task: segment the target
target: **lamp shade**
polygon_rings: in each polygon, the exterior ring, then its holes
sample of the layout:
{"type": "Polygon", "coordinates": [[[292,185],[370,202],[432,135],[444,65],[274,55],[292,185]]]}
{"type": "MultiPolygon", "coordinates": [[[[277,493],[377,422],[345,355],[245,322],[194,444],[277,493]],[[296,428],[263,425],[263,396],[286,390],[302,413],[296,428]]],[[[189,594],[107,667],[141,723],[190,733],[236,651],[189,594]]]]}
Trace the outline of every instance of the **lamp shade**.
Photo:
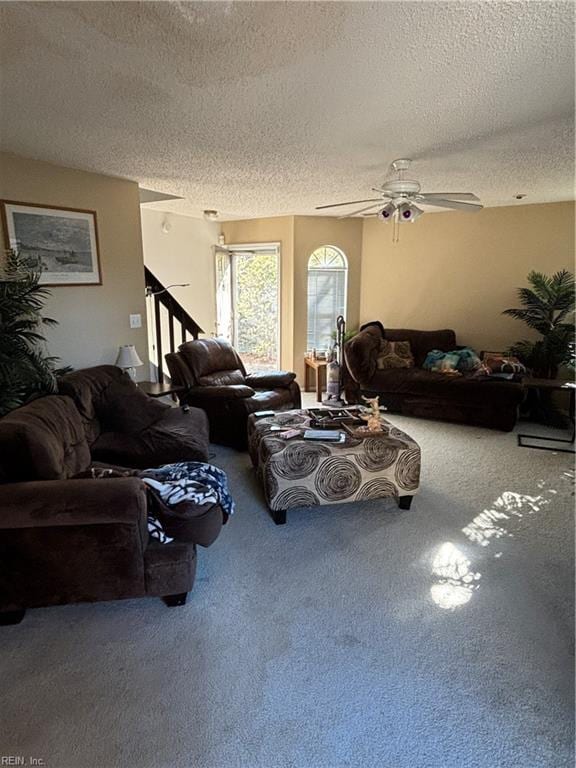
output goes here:
{"type": "Polygon", "coordinates": [[[117,366],[124,369],[132,368],[142,366],[143,363],[139,357],[134,345],[123,345],[119,347],[119,351],[116,362],[117,366]]]}

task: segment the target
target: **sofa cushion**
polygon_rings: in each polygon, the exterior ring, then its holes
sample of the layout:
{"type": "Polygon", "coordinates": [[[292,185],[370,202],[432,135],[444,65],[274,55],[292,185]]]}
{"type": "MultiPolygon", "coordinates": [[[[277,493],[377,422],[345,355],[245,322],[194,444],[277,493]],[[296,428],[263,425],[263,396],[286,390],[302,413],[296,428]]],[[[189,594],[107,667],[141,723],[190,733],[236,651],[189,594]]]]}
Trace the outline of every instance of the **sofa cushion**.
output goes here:
{"type": "Polygon", "coordinates": [[[440,401],[452,401],[471,405],[475,402],[493,402],[496,406],[517,405],[522,397],[522,387],[513,383],[478,378],[471,374],[463,374],[455,377],[416,368],[410,369],[390,369],[377,371],[370,383],[368,390],[381,394],[382,403],[385,404],[385,393],[419,396],[440,401]]]}
{"type": "MultiPolygon", "coordinates": [[[[209,338],[205,339],[197,339],[180,345],[179,350],[197,382],[203,377],[216,372],[239,370],[244,378],[245,372],[242,362],[234,349],[227,340],[220,338],[209,338]]],[[[243,380],[229,383],[243,383],[243,380]]]]}
{"type": "Polygon", "coordinates": [[[170,410],[171,406],[145,394],[126,374],[121,378],[111,381],[108,387],[103,390],[97,403],[97,411],[103,432],[111,430],[128,433],[139,432],[161,420],[165,413],[170,410]]]}
{"type": "Polygon", "coordinates": [[[414,360],[409,341],[391,341],[382,339],[376,361],[377,368],[381,370],[391,368],[410,368],[414,366],[414,360]]]}
{"type": "Polygon", "coordinates": [[[66,396],[50,395],[35,400],[9,413],[0,420],[0,482],[19,482],[31,480],[52,480],[67,479],[86,469],[91,464],[90,451],[80,416],[72,400],[66,396]]]}
{"type": "Polygon", "coordinates": [[[80,370],[66,375],[59,380],[59,392],[72,398],[83,420],[87,439],[90,444],[94,443],[102,432],[114,431],[119,432],[137,432],[158,421],[170,406],[147,396],[132,380],[127,373],[115,366],[105,365],[80,370]]]}
{"type": "Polygon", "coordinates": [[[385,331],[385,338],[391,341],[409,341],[415,364],[416,367],[421,367],[428,352],[435,349],[445,352],[455,349],[456,345],[456,340],[455,331],[448,329],[427,331],[404,329],[393,329],[387,328],[385,331]]]}
{"type": "Polygon", "coordinates": [[[131,434],[113,431],[103,432],[92,447],[92,456],[95,461],[108,463],[125,467],[144,468],[156,467],[163,464],[189,460],[207,461],[208,455],[208,421],[205,413],[198,408],[191,408],[185,412],[178,408],[168,408],[160,420],[140,432],[131,434]]]}

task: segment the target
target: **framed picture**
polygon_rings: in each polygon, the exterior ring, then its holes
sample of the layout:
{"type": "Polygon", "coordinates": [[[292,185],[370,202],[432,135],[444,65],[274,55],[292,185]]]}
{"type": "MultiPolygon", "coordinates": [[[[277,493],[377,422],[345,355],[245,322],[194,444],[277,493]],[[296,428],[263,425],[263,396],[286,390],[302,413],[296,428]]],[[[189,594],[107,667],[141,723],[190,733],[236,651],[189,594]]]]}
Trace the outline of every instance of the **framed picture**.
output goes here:
{"type": "Polygon", "coordinates": [[[57,207],[44,207],[40,205],[1,200],[3,225],[6,247],[15,249],[31,267],[41,272],[40,284],[53,286],[70,285],[102,285],[99,256],[96,215],[95,211],[57,207]]]}

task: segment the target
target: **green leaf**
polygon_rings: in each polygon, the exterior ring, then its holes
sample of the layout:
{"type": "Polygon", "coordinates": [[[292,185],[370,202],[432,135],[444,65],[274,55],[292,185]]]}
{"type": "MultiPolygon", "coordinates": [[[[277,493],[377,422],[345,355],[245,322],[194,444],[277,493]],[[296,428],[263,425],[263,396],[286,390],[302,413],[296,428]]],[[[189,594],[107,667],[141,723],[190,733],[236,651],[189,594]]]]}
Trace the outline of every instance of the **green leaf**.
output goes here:
{"type": "Polygon", "coordinates": [[[54,392],[56,385],[54,370],[57,359],[44,352],[45,341],[41,328],[56,325],[54,320],[42,316],[43,307],[50,292],[46,287],[39,285],[40,273],[30,269],[15,251],[9,251],[6,256],[5,271],[16,279],[0,281],[0,416],[24,403],[32,394],[54,392]]]}
{"type": "Polygon", "coordinates": [[[575,290],[574,275],[567,270],[560,270],[550,277],[542,273],[534,271],[530,272],[527,278],[530,287],[520,287],[517,292],[521,306],[504,310],[503,314],[523,322],[542,337],[534,342],[525,340],[518,342],[510,347],[510,353],[516,355],[529,367],[534,370],[552,373],[562,364],[573,365],[575,344],[573,319],[575,298],[575,290]]]}

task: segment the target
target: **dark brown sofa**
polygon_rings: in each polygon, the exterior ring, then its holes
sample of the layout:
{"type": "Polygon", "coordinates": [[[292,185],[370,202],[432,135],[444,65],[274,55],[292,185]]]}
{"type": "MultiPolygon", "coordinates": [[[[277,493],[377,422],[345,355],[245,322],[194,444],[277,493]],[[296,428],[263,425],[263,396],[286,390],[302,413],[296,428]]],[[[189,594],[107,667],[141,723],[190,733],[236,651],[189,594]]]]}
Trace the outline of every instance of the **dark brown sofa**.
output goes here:
{"type": "Polygon", "coordinates": [[[226,339],[211,338],[192,341],[182,344],[177,352],[165,355],[173,383],[186,387],[180,398],[180,403],[201,408],[206,412],[210,426],[210,438],[212,442],[243,449],[247,448],[247,417],[256,411],[267,410],[282,411],[301,407],[301,393],[294,373],[281,371],[248,374],[238,354],[226,339]]]}
{"type": "Polygon", "coordinates": [[[404,329],[385,329],[383,336],[381,327],[371,323],[345,344],[345,392],[348,402],[358,402],[361,396],[380,396],[380,402],[391,411],[415,416],[488,427],[508,431],[512,430],[516,422],[518,408],[523,396],[522,384],[513,382],[492,380],[467,374],[453,377],[421,369],[428,351],[435,349],[447,352],[458,348],[454,330],[423,331],[404,329]],[[376,360],[382,337],[391,341],[409,340],[415,362],[414,368],[378,369],[376,360]]]}
{"type": "Polygon", "coordinates": [[[208,426],[205,414],[192,408],[187,414],[146,397],[126,374],[110,365],[71,374],[62,379],[60,389],[67,395],[50,395],[33,401],[0,419],[0,624],[19,622],[26,608],[76,602],[152,596],[163,596],[169,605],[182,605],[193,585],[196,565],[196,544],[208,546],[218,537],[223,521],[222,509],[216,504],[199,505],[194,513],[194,541],[163,544],[149,538],[147,525],[148,499],[145,483],[137,477],[94,479],[84,477],[93,466],[151,467],[179,460],[207,460],[208,426]]]}

